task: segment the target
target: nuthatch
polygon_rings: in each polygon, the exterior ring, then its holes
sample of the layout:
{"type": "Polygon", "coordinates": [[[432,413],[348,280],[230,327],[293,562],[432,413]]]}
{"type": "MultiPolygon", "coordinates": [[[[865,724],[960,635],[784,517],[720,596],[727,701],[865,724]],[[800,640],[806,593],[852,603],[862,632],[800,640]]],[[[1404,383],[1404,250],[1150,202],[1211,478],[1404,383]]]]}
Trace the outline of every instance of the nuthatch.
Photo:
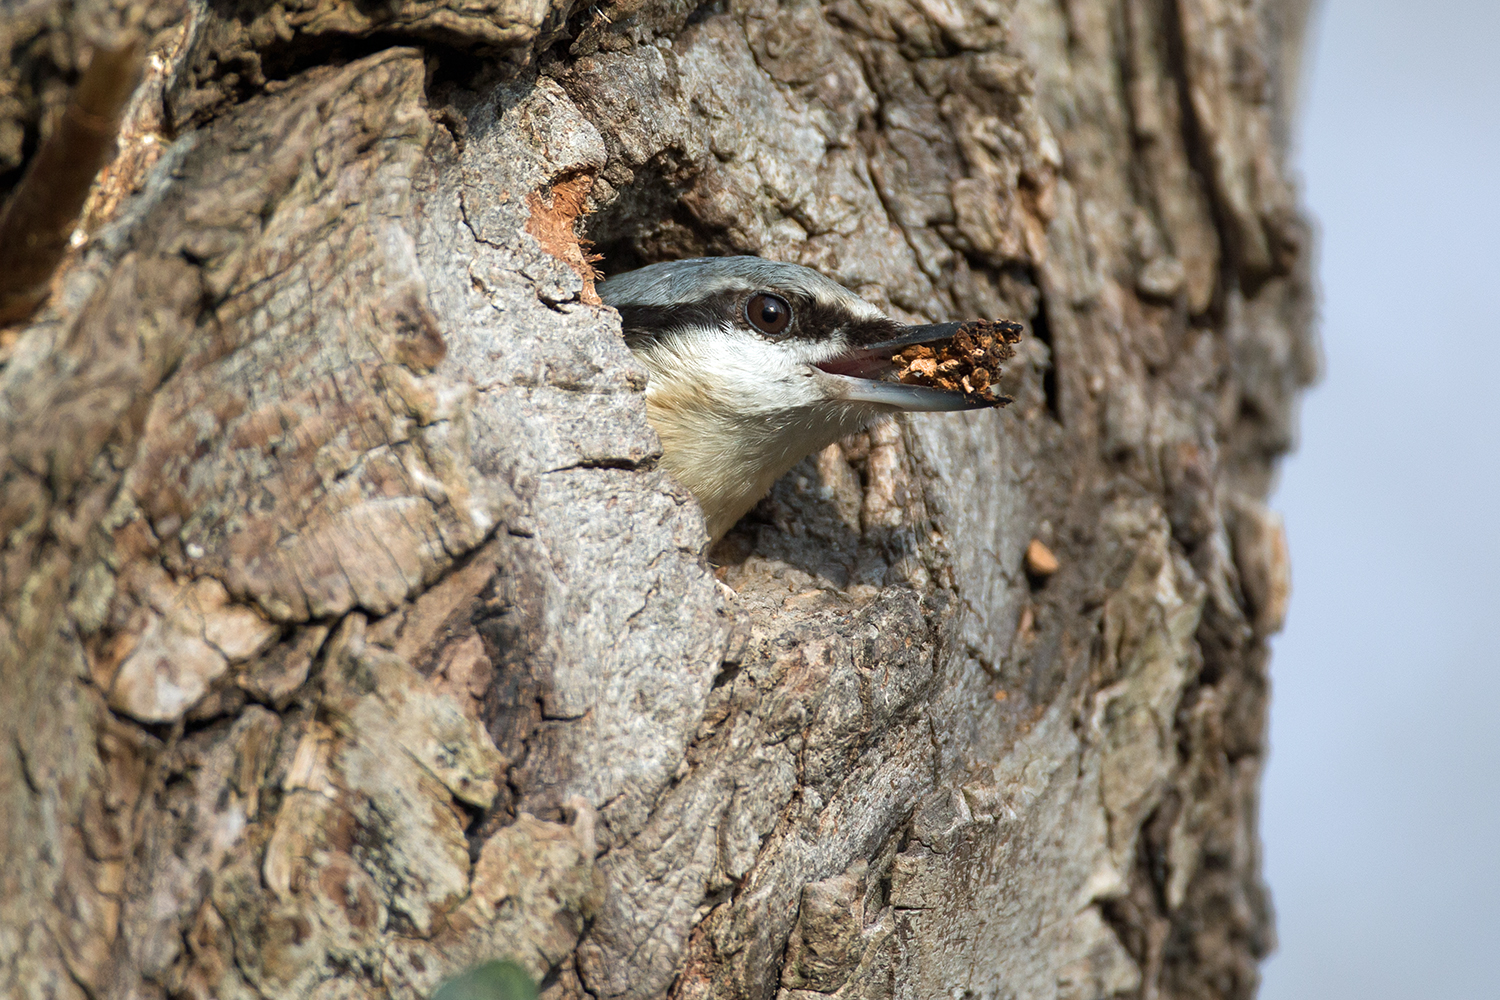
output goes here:
{"type": "Polygon", "coordinates": [[[894,321],[841,285],[808,268],[751,257],[722,257],[659,263],[609,278],[596,289],[604,302],[619,311],[627,345],[648,370],[647,417],[661,439],[664,465],[700,500],[711,540],[718,540],[799,460],[893,411],[952,411],[988,406],[962,393],[886,380],[893,372],[892,354],[905,346],[951,339],[963,323],[909,326],[894,321]]]}

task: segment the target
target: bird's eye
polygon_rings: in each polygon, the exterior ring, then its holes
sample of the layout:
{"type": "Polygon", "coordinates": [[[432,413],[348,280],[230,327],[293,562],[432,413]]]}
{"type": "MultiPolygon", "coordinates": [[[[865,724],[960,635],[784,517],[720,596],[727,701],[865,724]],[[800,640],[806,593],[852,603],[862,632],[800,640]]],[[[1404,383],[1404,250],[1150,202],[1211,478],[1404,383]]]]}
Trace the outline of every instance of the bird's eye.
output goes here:
{"type": "Polygon", "coordinates": [[[791,322],[792,312],[789,302],[778,296],[767,293],[757,293],[748,300],[745,309],[746,318],[753,327],[766,335],[775,336],[784,333],[791,322]]]}

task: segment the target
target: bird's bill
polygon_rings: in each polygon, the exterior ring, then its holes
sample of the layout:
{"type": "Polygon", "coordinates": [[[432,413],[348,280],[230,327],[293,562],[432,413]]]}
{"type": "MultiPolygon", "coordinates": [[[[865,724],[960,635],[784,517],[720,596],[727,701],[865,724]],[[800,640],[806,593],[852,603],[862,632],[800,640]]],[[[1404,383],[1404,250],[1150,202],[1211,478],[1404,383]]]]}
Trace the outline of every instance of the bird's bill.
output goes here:
{"type": "Polygon", "coordinates": [[[902,333],[891,339],[867,346],[866,350],[884,352],[888,354],[908,346],[945,341],[955,336],[961,328],[968,324],[964,322],[945,322],[947,323],[907,326],[902,333]]]}
{"type": "Polygon", "coordinates": [[[952,338],[965,324],[960,321],[939,324],[908,326],[896,337],[851,351],[814,366],[839,382],[843,399],[887,406],[906,411],[941,412],[988,408],[995,404],[973,400],[964,393],[888,380],[896,371],[891,356],[897,351],[913,345],[941,342],[952,338]]]}
{"type": "Polygon", "coordinates": [[[850,401],[872,403],[912,412],[940,412],[970,410],[988,408],[995,404],[970,400],[963,393],[921,386],[836,375],[832,375],[844,385],[843,399],[850,401]]]}

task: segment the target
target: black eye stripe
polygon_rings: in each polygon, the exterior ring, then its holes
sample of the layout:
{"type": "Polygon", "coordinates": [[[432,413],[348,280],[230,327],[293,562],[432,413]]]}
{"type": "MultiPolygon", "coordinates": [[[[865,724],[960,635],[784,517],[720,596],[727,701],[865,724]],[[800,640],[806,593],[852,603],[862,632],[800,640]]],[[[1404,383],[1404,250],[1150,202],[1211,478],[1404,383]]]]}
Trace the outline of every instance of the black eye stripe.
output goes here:
{"type": "Polygon", "coordinates": [[[785,301],[791,308],[791,320],[776,339],[823,340],[839,330],[852,348],[889,340],[904,329],[902,324],[884,317],[857,317],[847,308],[835,303],[826,303],[790,292],[749,289],[714,293],[699,300],[666,306],[617,303],[625,339],[631,344],[672,336],[684,330],[734,326],[763,335],[751,325],[747,315],[748,298],[756,294],[769,294],[785,301]]]}

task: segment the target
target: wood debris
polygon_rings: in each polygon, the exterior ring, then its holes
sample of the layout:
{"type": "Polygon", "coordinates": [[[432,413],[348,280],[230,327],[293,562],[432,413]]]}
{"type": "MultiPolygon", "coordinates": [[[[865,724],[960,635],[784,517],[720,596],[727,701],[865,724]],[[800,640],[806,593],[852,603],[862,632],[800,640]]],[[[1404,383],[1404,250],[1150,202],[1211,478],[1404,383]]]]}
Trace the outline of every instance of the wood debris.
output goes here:
{"type": "Polygon", "coordinates": [[[895,353],[891,358],[897,367],[897,377],[902,383],[919,385],[962,393],[970,403],[993,406],[1006,406],[1013,399],[998,392],[997,385],[1001,372],[1001,364],[1013,357],[1022,331],[1021,324],[1008,321],[977,320],[966,323],[948,340],[910,346],[895,353]]]}
{"type": "Polygon", "coordinates": [[[1055,573],[1060,567],[1059,561],[1049,548],[1038,539],[1032,538],[1026,550],[1024,559],[1027,572],[1034,576],[1045,578],[1055,573]]]}

